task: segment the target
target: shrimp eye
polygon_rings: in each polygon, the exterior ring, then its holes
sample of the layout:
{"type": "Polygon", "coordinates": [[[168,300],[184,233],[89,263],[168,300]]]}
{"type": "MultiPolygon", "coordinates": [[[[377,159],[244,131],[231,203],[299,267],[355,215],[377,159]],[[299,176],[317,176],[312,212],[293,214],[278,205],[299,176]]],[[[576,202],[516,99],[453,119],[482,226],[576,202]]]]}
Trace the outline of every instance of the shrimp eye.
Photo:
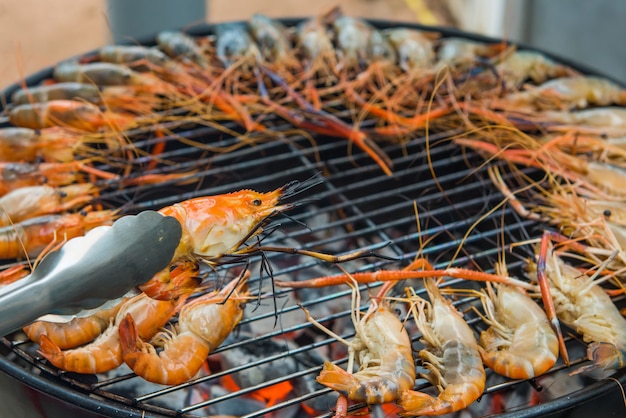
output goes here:
{"type": "Polygon", "coordinates": [[[262,200],[260,199],[253,199],[255,200],[251,200],[253,201],[251,202],[253,206],[261,206],[262,202],[262,200]]]}
{"type": "Polygon", "coordinates": [[[603,212],[603,215],[608,218],[609,217],[611,216],[611,211],[609,209],[605,209],[603,212]]]}
{"type": "Polygon", "coordinates": [[[88,214],[89,213],[85,210],[82,210],[78,213],[82,216],[87,216],[88,214]]]}
{"type": "Polygon", "coordinates": [[[64,191],[59,191],[59,196],[62,198],[66,198],[68,196],[66,192],[64,191]]]}

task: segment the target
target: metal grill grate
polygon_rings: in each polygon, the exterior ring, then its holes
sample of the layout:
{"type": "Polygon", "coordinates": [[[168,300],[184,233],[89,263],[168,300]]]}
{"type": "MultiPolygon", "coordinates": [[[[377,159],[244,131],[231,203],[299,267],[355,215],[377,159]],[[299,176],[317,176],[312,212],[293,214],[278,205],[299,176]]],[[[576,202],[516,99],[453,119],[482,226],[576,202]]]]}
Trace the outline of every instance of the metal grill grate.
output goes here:
{"type": "MultiPolygon", "coordinates": [[[[445,139],[455,132],[435,133],[428,138],[414,137],[405,143],[382,146],[394,162],[394,177],[387,177],[363,152],[350,153],[347,141],[316,135],[316,148],[304,136],[286,135],[283,141],[262,142],[227,153],[215,154],[179,142],[180,136],[209,145],[224,146],[237,141],[210,127],[193,126],[175,129],[176,135],[156,139],[151,131],[132,132],[136,146],[149,150],[157,140],[168,143],[163,159],[177,164],[159,168],[159,172],[197,170],[194,176],[201,181],[185,186],[170,184],[109,190],[100,197],[105,206],[123,206],[128,213],[157,208],[196,196],[224,193],[246,187],[265,192],[292,180],[304,180],[324,172],[324,181],[300,197],[308,202],[288,214],[309,228],[281,217],[274,220],[279,226],[263,243],[342,254],[365,248],[398,260],[394,261],[373,257],[349,263],[350,271],[403,267],[420,251],[437,267],[445,267],[453,259],[453,265],[491,271],[504,245],[540,236],[541,225],[519,218],[508,206],[498,206],[503,198],[492,186],[477,154],[463,151],[445,139]],[[419,213],[419,231],[416,222],[414,201],[419,213]],[[420,240],[427,242],[422,250],[420,240]]],[[[343,324],[342,338],[354,336],[349,322],[350,290],[339,286],[303,296],[307,292],[278,289],[276,294],[279,310],[276,327],[271,299],[249,302],[244,319],[234,334],[208,358],[214,373],[174,387],[147,385],[132,373],[117,370],[115,375],[82,376],[58,371],[36,356],[36,346],[19,338],[3,339],[2,370],[56,396],[112,416],[151,416],[190,417],[212,415],[229,415],[233,404],[254,406],[236,414],[255,418],[279,411],[281,416],[303,416],[304,404],[324,415],[333,405],[332,391],[314,382],[330,346],[335,353],[341,345],[306,322],[296,302],[303,303],[322,324],[343,324]],[[288,381],[294,388],[288,397],[271,406],[258,406],[249,395],[257,390],[288,381]],[[235,392],[219,392],[214,385],[230,375],[241,381],[246,374],[251,384],[235,392]],[[257,382],[253,378],[255,373],[262,376],[257,382]]],[[[486,415],[498,397],[510,398],[511,417],[521,413],[538,414],[555,409],[558,402],[574,392],[542,391],[542,409],[527,409],[538,387],[570,378],[560,362],[549,374],[529,383],[505,381],[488,371],[488,387],[481,401],[472,407],[474,415],[486,415]]],[[[282,254],[267,254],[275,279],[292,280],[339,273],[332,267],[317,260],[282,254]]],[[[527,245],[506,252],[510,274],[522,276],[523,261],[533,253],[527,245]]],[[[257,259],[253,259],[251,291],[269,294],[272,290],[266,274],[261,283],[257,259]]],[[[579,397],[598,396],[604,383],[571,377],[586,388],[579,397]]],[[[583,362],[584,345],[570,337],[568,344],[575,356],[574,366],[583,362]]],[[[469,298],[457,300],[459,310],[465,310],[476,301],[469,298]]],[[[468,322],[478,330],[484,325],[468,310],[468,322]]],[[[288,126],[278,120],[271,121],[274,130],[287,130],[288,126]]],[[[426,380],[417,380],[418,390],[427,387],[426,380]]],[[[419,335],[413,334],[414,348],[419,349],[419,335]]],[[[226,268],[218,268],[218,275],[227,275],[226,268]]],[[[464,285],[458,280],[450,280],[452,286],[464,285]]],[[[134,164],[146,162],[139,157],[134,164]]],[[[624,382],[623,371],[617,376],[624,382]]]]}

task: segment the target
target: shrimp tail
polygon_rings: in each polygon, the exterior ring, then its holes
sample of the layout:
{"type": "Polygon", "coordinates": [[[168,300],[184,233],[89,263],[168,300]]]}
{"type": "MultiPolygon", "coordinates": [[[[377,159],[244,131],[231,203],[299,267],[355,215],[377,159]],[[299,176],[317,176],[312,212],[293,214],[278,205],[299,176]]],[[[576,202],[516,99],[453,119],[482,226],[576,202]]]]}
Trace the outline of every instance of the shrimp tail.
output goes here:
{"type": "Polygon", "coordinates": [[[467,384],[463,384],[452,393],[450,385],[438,397],[434,397],[426,393],[410,390],[403,392],[399,404],[402,408],[404,412],[399,415],[403,416],[418,416],[422,415],[431,416],[437,416],[452,413],[463,409],[476,399],[482,394],[482,389],[467,384]],[[475,393],[477,388],[481,393],[475,393]]]}
{"type": "Polygon", "coordinates": [[[429,415],[427,416],[440,415],[450,413],[456,410],[451,402],[438,398],[422,392],[414,391],[410,390],[403,393],[400,402],[401,406],[405,412],[401,413],[401,416],[406,416],[429,415]]]}
{"type": "Polygon", "coordinates": [[[140,337],[134,321],[131,315],[127,314],[125,318],[121,321],[119,326],[120,342],[123,360],[135,373],[149,382],[166,385],[176,385],[187,381],[197,374],[209,353],[209,345],[188,334],[174,336],[171,341],[166,342],[164,350],[157,354],[155,349],[149,344],[143,342],[140,337]]]}
{"type": "Polygon", "coordinates": [[[316,380],[320,383],[340,393],[348,395],[349,393],[354,391],[354,387],[358,385],[358,382],[354,375],[347,372],[331,362],[325,361],[323,370],[322,370],[316,380]]]}
{"type": "Polygon", "coordinates": [[[143,346],[142,342],[139,336],[138,330],[134,320],[130,314],[127,314],[125,318],[120,322],[119,329],[120,344],[122,348],[123,357],[125,361],[129,353],[133,353],[140,352],[143,346]]]}
{"type": "Polygon", "coordinates": [[[48,337],[44,334],[39,336],[40,342],[40,350],[37,352],[51,363],[59,368],[64,369],[65,358],[62,354],[61,348],[56,344],[48,337]]]}
{"type": "Polygon", "coordinates": [[[544,370],[535,370],[531,361],[527,359],[520,359],[520,355],[503,350],[487,351],[480,347],[479,346],[479,351],[484,364],[488,367],[500,374],[506,374],[506,376],[512,379],[526,379],[538,376],[542,374],[550,368],[551,366],[544,370]]]}

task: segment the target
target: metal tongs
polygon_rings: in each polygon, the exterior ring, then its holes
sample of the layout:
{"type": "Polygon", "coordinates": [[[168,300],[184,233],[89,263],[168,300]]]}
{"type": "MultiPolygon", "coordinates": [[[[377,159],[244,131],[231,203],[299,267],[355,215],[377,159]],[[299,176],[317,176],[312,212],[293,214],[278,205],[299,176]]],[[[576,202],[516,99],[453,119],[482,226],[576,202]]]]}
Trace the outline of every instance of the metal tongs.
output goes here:
{"type": "Polygon", "coordinates": [[[47,314],[70,315],[101,306],[107,302],[121,297],[133,288],[148,281],[151,277],[169,264],[180,241],[182,234],[181,224],[174,218],[166,217],[154,211],[144,211],[137,215],[130,215],[119,219],[111,226],[97,227],[83,236],[69,240],[58,250],[47,255],[29,276],[0,290],[0,336],[6,335],[47,314]]]}

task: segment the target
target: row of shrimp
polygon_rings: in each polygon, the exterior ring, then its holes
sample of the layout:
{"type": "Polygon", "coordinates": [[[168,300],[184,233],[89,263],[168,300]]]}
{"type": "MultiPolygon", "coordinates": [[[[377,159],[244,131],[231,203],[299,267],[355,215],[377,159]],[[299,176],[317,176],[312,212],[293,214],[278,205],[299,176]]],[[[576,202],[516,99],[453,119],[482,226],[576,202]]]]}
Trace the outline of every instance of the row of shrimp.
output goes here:
{"type": "Polygon", "coordinates": [[[537,52],[521,50],[501,42],[490,42],[443,36],[437,31],[404,27],[379,29],[362,19],[346,16],[338,7],[289,28],[265,15],[255,14],[247,22],[216,24],[210,36],[193,36],[182,32],[164,31],[155,37],[155,47],[111,45],[76,60],[57,65],[50,79],[37,86],[26,86],[15,93],[7,110],[10,122],[17,127],[42,130],[41,138],[55,138],[54,127],[76,132],[72,151],[85,153],[85,144],[98,139],[116,152],[115,140],[129,129],[167,124],[208,123],[227,134],[242,133],[248,143],[280,137],[272,128],[286,122],[299,131],[342,138],[354,144],[388,175],[392,175],[393,165],[380,141],[397,142],[426,129],[465,124],[468,112],[485,118],[485,108],[492,109],[501,120],[509,120],[509,112],[516,111],[526,123],[538,123],[532,111],[535,101],[558,101],[557,111],[540,115],[543,124],[569,124],[568,103],[576,105],[622,103],[620,89],[605,80],[583,77],[574,69],[537,52]],[[361,120],[367,117],[378,119],[375,127],[361,127],[361,120]],[[239,125],[235,131],[222,125],[231,122],[239,125]],[[525,82],[544,85],[526,90],[525,82]]]}
{"type": "Polygon", "coordinates": [[[317,321],[305,310],[308,321],[348,346],[348,365],[346,371],[334,363],[327,361],[317,379],[319,383],[339,392],[335,416],[342,417],[348,414],[348,400],[361,404],[373,405],[396,402],[402,416],[437,416],[462,410],[482,396],[486,383],[486,374],[483,364],[497,373],[510,379],[533,379],[541,376],[554,366],[561,355],[565,363],[569,365],[569,358],[560,328],[559,321],[581,335],[583,342],[588,343],[587,356],[589,363],[575,372],[597,369],[608,371],[622,368],[626,359],[626,321],[599,280],[589,276],[564,261],[562,252],[552,242],[559,235],[546,233],[537,247],[537,260],[529,260],[527,274],[532,283],[509,277],[504,264],[497,265],[495,275],[456,267],[435,271],[425,259],[418,259],[402,271],[386,270],[329,276],[298,282],[277,282],[278,286],[298,288],[348,284],[352,289],[352,319],[356,334],[353,340],[346,341],[317,321]],[[472,308],[487,326],[477,338],[463,316],[443,294],[478,296],[482,309],[472,308]],[[427,372],[417,373],[413,355],[414,351],[408,325],[394,312],[393,304],[405,303],[419,333],[421,348],[418,353],[419,364],[427,372]],[[439,288],[436,279],[444,276],[488,283],[481,291],[439,288]],[[359,283],[385,282],[365,313],[361,314],[359,283]],[[405,289],[406,297],[389,297],[388,293],[398,280],[423,279],[427,301],[412,286],[405,289]],[[415,379],[418,374],[433,386],[435,393],[416,385],[415,379]],[[538,295],[543,298],[544,308],[532,299],[538,295]]]}

